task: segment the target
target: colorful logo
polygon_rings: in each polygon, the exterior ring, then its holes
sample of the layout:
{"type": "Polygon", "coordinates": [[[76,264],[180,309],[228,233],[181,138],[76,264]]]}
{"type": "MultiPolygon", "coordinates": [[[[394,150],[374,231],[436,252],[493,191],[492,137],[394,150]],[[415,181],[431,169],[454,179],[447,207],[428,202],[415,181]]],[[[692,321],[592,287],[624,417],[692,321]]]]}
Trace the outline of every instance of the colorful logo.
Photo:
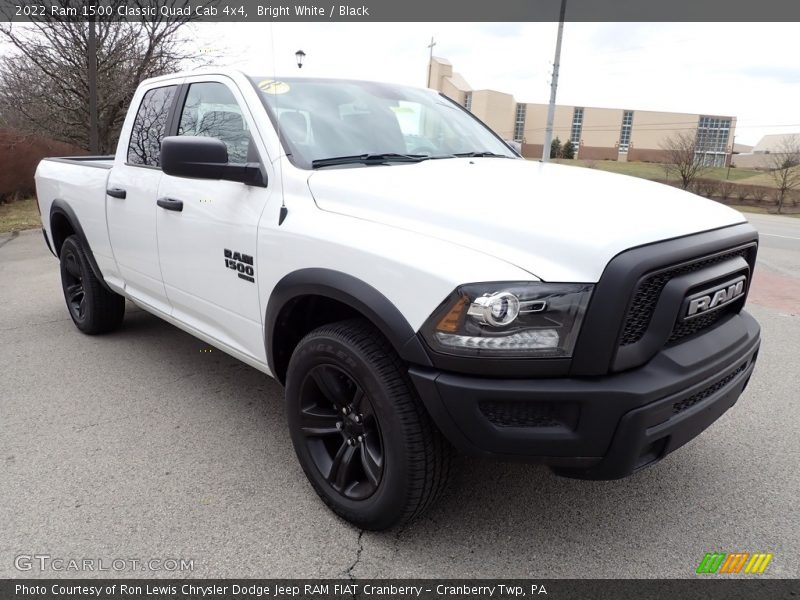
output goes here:
{"type": "Polygon", "coordinates": [[[767,567],[773,557],[773,553],[706,553],[697,568],[695,573],[702,574],[736,574],[740,573],[753,574],[763,574],[767,567]]]}

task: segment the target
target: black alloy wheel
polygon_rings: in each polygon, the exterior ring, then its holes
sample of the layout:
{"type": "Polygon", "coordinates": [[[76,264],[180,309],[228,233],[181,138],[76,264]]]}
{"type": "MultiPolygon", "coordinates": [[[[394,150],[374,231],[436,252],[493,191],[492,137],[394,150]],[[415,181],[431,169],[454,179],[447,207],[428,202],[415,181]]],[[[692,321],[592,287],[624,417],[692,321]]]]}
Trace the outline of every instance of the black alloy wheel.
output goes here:
{"type": "Polygon", "coordinates": [[[311,485],[323,501],[339,516],[364,529],[382,530],[413,519],[424,512],[445,489],[450,468],[452,449],[431,420],[408,374],[408,368],[381,332],[366,320],[357,318],[323,325],[308,333],[293,350],[286,374],[286,397],[289,431],[297,457],[311,485]]]}
{"type": "Polygon", "coordinates": [[[72,317],[76,322],[84,322],[86,315],[86,296],[83,284],[83,276],[79,259],[74,247],[68,246],[62,254],[62,260],[64,264],[64,272],[62,276],[66,302],[72,317]]]}
{"type": "Polygon", "coordinates": [[[107,288],[95,274],[89,260],[89,253],[78,235],[71,235],[64,240],[59,251],[62,287],[69,314],[76,326],[84,333],[92,335],[111,331],[119,327],[123,320],[125,308],[125,298],[107,288]]]}
{"type": "Polygon", "coordinates": [[[300,393],[301,407],[299,418],[300,430],[305,437],[308,452],[317,468],[334,490],[350,500],[363,500],[375,493],[382,479],[385,461],[384,447],[379,423],[370,399],[364,391],[349,374],[339,367],[330,364],[316,366],[307,373],[303,381],[300,393]]]}

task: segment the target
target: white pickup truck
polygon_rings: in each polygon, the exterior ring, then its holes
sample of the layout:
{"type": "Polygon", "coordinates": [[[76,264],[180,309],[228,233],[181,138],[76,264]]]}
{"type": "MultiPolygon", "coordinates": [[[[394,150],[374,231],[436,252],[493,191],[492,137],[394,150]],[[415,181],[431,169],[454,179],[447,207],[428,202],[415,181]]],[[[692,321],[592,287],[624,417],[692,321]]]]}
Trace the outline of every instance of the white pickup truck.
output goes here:
{"type": "Polygon", "coordinates": [[[221,70],[172,75],[143,82],[134,97],[114,157],[51,158],[41,162],[35,178],[47,245],[60,260],[65,301],[77,328],[88,334],[106,333],[122,325],[126,299],[285,384],[288,424],[298,459],[316,492],[338,514],[363,528],[382,529],[418,516],[441,492],[447,479],[453,447],[470,454],[549,464],[560,475],[591,479],[620,478],[653,463],[699,434],[737,401],[753,371],[761,337],[758,323],[743,310],[756,259],[757,233],[737,211],[667,186],[587,169],[524,160],[466,109],[430,90],[363,81],[261,77],[221,70]]]}

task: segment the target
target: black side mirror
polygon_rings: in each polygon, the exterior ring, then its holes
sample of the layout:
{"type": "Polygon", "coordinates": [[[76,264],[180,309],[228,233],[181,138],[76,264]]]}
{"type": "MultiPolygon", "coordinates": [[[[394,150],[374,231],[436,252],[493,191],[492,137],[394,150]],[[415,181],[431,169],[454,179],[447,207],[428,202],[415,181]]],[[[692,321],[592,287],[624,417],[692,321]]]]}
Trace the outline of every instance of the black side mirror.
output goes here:
{"type": "Polygon", "coordinates": [[[256,186],[267,187],[267,177],[258,163],[229,164],[226,144],[216,138],[196,136],[171,136],[162,139],[160,161],[163,172],[168,175],[183,177],[234,181],[256,186]]]}

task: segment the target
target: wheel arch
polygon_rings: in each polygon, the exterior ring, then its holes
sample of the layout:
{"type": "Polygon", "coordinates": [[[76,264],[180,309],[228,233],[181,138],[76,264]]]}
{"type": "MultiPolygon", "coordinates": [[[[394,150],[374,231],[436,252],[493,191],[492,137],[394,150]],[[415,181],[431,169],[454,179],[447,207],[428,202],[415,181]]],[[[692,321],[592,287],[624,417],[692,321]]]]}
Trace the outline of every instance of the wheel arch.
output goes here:
{"type": "Polygon", "coordinates": [[[272,291],[265,314],[265,343],[267,359],[270,370],[281,383],[285,383],[285,377],[291,353],[303,336],[317,327],[343,318],[363,317],[380,330],[401,358],[411,363],[427,366],[431,365],[427,352],[411,326],[396,306],[380,292],[369,284],[351,275],[330,269],[309,268],[292,272],[282,278],[272,291]]]}
{"type": "Polygon", "coordinates": [[[50,233],[53,244],[52,251],[59,259],[62,245],[65,239],[73,234],[79,237],[94,275],[106,290],[112,291],[107,284],[97,263],[79,220],[71,206],[65,201],[61,199],[55,199],[51,205],[49,217],[50,225],[50,233]]]}

